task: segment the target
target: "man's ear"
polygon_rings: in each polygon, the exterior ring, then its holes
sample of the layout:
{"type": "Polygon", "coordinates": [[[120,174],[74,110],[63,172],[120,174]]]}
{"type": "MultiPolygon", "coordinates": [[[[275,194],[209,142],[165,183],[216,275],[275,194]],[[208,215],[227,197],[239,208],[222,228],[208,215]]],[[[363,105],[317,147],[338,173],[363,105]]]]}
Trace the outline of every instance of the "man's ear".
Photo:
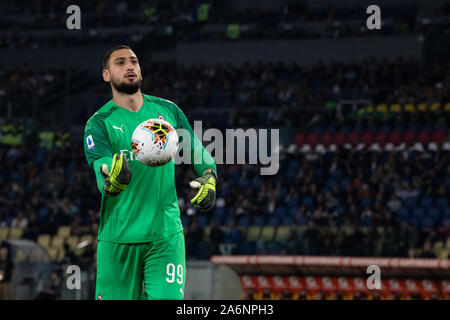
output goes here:
{"type": "Polygon", "coordinates": [[[107,69],[103,69],[102,72],[103,80],[106,82],[110,82],[111,77],[110,76],[109,70],[107,69]]]}

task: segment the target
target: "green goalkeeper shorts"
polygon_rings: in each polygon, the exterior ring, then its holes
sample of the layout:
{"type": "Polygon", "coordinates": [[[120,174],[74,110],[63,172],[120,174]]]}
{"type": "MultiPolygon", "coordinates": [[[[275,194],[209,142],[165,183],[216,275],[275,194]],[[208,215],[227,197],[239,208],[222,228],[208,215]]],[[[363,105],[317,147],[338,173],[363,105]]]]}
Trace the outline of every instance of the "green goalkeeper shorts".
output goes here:
{"type": "Polygon", "coordinates": [[[185,277],[186,273],[185,262],[185,244],[183,230],[169,238],[154,242],[135,244],[119,244],[102,241],[98,241],[97,255],[96,300],[181,300],[184,296],[185,277]]]}

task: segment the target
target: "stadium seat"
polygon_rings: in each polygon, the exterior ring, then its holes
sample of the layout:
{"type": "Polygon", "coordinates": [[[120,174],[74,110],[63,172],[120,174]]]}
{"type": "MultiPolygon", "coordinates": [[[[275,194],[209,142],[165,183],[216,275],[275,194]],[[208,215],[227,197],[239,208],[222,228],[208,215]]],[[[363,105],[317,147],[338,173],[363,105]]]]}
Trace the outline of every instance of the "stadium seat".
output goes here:
{"type": "Polygon", "coordinates": [[[296,134],[294,139],[295,143],[298,147],[302,147],[305,143],[306,139],[306,135],[303,133],[301,132],[296,134]]]}
{"type": "Polygon", "coordinates": [[[441,106],[441,103],[437,102],[435,102],[431,104],[429,108],[430,111],[434,112],[440,110],[441,106]]]}
{"type": "Polygon", "coordinates": [[[277,226],[279,223],[279,218],[276,216],[271,216],[268,221],[268,225],[273,226],[277,226]]]}
{"type": "Polygon", "coordinates": [[[57,261],[58,257],[59,249],[57,248],[51,247],[50,249],[49,247],[47,251],[50,257],[53,261],[57,261]]]}
{"type": "Polygon", "coordinates": [[[59,236],[65,238],[69,237],[71,234],[71,227],[69,226],[62,226],[58,228],[57,236],[59,236]]]}
{"type": "Polygon", "coordinates": [[[243,242],[238,245],[236,249],[237,252],[235,253],[242,255],[251,255],[255,253],[255,242],[253,241],[251,242],[243,242]]]}
{"type": "Polygon", "coordinates": [[[78,237],[76,236],[69,236],[66,240],[67,245],[69,246],[70,250],[75,251],[77,248],[78,243],[80,242],[78,237]]]}
{"type": "Polygon", "coordinates": [[[275,239],[273,240],[278,241],[285,241],[289,238],[291,227],[290,225],[281,225],[283,226],[278,226],[278,228],[276,230],[275,239]]]}
{"type": "Polygon", "coordinates": [[[417,207],[418,203],[418,198],[416,197],[410,197],[405,200],[404,201],[405,205],[409,208],[411,209],[415,207],[417,207]]]}
{"type": "Polygon", "coordinates": [[[419,103],[417,106],[417,111],[420,112],[427,112],[428,110],[428,105],[425,103],[419,103]]]}
{"type": "Polygon", "coordinates": [[[90,243],[94,243],[94,237],[90,234],[85,234],[80,237],[80,242],[82,242],[86,241],[90,243]]]}
{"type": "Polygon", "coordinates": [[[239,226],[248,227],[250,224],[250,220],[249,216],[243,215],[245,216],[242,216],[239,220],[238,224],[239,226]]]}
{"type": "Polygon", "coordinates": [[[422,229],[427,228],[433,228],[434,226],[434,221],[429,217],[424,217],[421,221],[421,227],[422,229]]]}
{"type": "Polygon", "coordinates": [[[402,136],[400,132],[398,131],[393,131],[388,137],[388,141],[395,145],[399,145],[402,141],[402,136]]]}
{"type": "Polygon", "coordinates": [[[265,218],[262,216],[258,216],[253,219],[253,224],[261,227],[265,225],[265,218]]]}
{"type": "Polygon", "coordinates": [[[343,146],[346,142],[346,134],[343,132],[338,132],[334,137],[334,144],[339,147],[343,146]]]}
{"type": "Polygon", "coordinates": [[[38,236],[37,243],[40,245],[45,248],[49,248],[50,247],[50,243],[51,237],[49,234],[41,234],[38,236]]]}
{"type": "Polygon", "coordinates": [[[248,228],[246,239],[246,242],[256,241],[259,239],[261,230],[261,226],[260,226],[253,225],[248,228]]]}
{"type": "Polygon", "coordinates": [[[22,238],[23,233],[23,229],[18,227],[15,227],[10,229],[9,239],[14,240],[18,240],[22,238]]]}
{"type": "Polygon", "coordinates": [[[190,222],[190,217],[186,215],[182,215],[181,218],[182,224],[184,227],[188,227],[190,222]]]}
{"type": "Polygon", "coordinates": [[[437,257],[441,254],[440,253],[442,249],[443,251],[444,245],[443,241],[438,241],[434,243],[433,248],[433,252],[437,257]]]}
{"type": "Polygon", "coordinates": [[[432,219],[434,223],[438,222],[440,219],[440,209],[437,207],[431,207],[431,206],[427,208],[427,216],[432,219]]]}
{"type": "Polygon", "coordinates": [[[358,132],[354,131],[348,135],[347,142],[351,144],[352,146],[356,146],[360,141],[360,140],[358,132]]]}
{"type": "Polygon", "coordinates": [[[203,238],[204,241],[208,241],[209,239],[209,238],[211,231],[211,225],[206,226],[203,230],[204,231],[203,238]]]}
{"type": "Polygon", "coordinates": [[[55,248],[62,249],[64,245],[64,238],[60,236],[53,236],[52,240],[51,241],[51,248],[55,248]]]}
{"type": "Polygon", "coordinates": [[[398,222],[405,221],[409,218],[409,211],[407,207],[401,207],[396,213],[396,219],[398,222]]]}
{"type": "Polygon", "coordinates": [[[197,221],[199,226],[203,228],[207,226],[208,224],[209,216],[205,215],[200,215],[198,216],[197,217],[197,221]]]}
{"type": "Polygon", "coordinates": [[[428,208],[433,206],[433,198],[429,196],[424,196],[420,201],[420,205],[424,208],[428,208]]]}
{"type": "Polygon", "coordinates": [[[313,147],[317,145],[319,141],[319,135],[316,133],[314,132],[310,132],[307,137],[306,142],[308,144],[312,147],[313,147]]]}
{"type": "Polygon", "coordinates": [[[9,228],[4,227],[0,227],[0,242],[4,240],[8,239],[9,235],[9,228]]]}
{"type": "Polygon", "coordinates": [[[403,110],[402,109],[400,104],[392,104],[389,108],[389,112],[394,113],[399,113],[403,110]]]}
{"type": "Polygon", "coordinates": [[[280,218],[282,218],[288,215],[288,212],[286,207],[284,206],[278,206],[280,207],[276,207],[275,211],[275,215],[280,218]]]}
{"type": "Polygon", "coordinates": [[[442,209],[448,206],[448,199],[445,197],[442,197],[438,198],[436,203],[437,207],[442,209]]]}
{"type": "Polygon", "coordinates": [[[275,227],[273,226],[265,226],[262,228],[260,240],[265,241],[272,241],[274,237],[275,231],[275,227]]]}
{"type": "Polygon", "coordinates": [[[386,104],[378,104],[376,107],[376,112],[382,113],[384,114],[388,112],[388,108],[386,104]]]}
{"type": "Polygon", "coordinates": [[[333,142],[333,137],[331,133],[329,132],[324,132],[320,137],[319,143],[327,147],[333,142]]]}
{"type": "Polygon", "coordinates": [[[409,146],[413,145],[416,141],[415,132],[413,131],[406,131],[403,137],[403,143],[404,141],[406,145],[409,146]]]}
{"type": "Polygon", "coordinates": [[[409,103],[404,105],[403,110],[404,112],[408,112],[412,113],[416,112],[416,108],[414,104],[409,103]]]}
{"type": "Polygon", "coordinates": [[[412,213],[412,217],[414,217],[423,218],[425,215],[425,210],[421,207],[413,207],[411,213],[412,213]]]}
{"type": "Polygon", "coordinates": [[[374,137],[373,133],[369,132],[366,132],[362,134],[361,141],[365,146],[370,146],[374,141],[374,137]]]}
{"type": "Polygon", "coordinates": [[[281,224],[286,225],[293,225],[294,223],[294,221],[292,217],[290,216],[289,216],[282,218],[281,223],[281,224]]]}
{"type": "Polygon", "coordinates": [[[384,146],[386,144],[387,140],[387,136],[386,132],[380,131],[375,135],[375,141],[373,141],[381,146],[384,146]]]}
{"type": "Polygon", "coordinates": [[[417,136],[417,141],[423,144],[423,145],[427,145],[430,141],[431,137],[431,133],[428,131],[421,131],[417,136]]]}
{"type": "Polygon", "coordinates": [[[442,249],[438,257],[440,259],[449,259],[450,257],[450,250],[448,250],[444,248],[445,249],[442,249]]]}
{"type": "Polygon", "coordinates": [[[445,243],[445,248],[450,251],[450,237],[448,237],[445,243]]]}
{"type": "Polygon", "coordinates": [[[439,144],[443,143],[445,139],[445,135],[443,131],[439,130],[437,130],[432,133],[431,141],[435,142],[435,143],[439,144]]]}

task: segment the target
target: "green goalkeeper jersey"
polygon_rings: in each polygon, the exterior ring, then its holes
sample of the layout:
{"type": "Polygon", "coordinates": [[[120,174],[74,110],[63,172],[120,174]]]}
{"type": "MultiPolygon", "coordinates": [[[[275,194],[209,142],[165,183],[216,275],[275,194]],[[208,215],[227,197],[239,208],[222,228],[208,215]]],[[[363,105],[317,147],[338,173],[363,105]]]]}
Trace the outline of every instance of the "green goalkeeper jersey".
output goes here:
{"type": "MultiPolygon", "coordinates": [[[[132,174],[131,182],[125,190],[115,197],[102,194],[100,222],[98,233],[99,240],[117,243],[138,243],[155,241],[174,235],[183,228],[181,222],[175,183],[175,164],[174,159],[162,166],[156,167],[146,166],[135,159],[131,147],[131,139],[134,129],[143,121],[154,118],[158,118],[166,120],[176,129],[182,128],[188,130],[192,138],[191,149],[192,163],[196,172],[200,176],[206,168],[211,167],[216,170],[215,164],[209,153],[205,150],[194,133],[184,113],[173,103],[167,100],[143,94],[144,102],[141,108],[135,113],[117,105],[111,100],[102,107],[87,121],[84,138],[84,150],[88,165],[96,171],[98,186],[101,191],[102,186],[99,178],[100,174],[94,166],[94,162],[99,159],[111,159],[114,154],[124,154],[128,161],[132,174]],[[202,154],[201,161],[194,160],[194,154],[202,154]]],[[[107,166],[110,168],[111,160],[107,166]]]]}

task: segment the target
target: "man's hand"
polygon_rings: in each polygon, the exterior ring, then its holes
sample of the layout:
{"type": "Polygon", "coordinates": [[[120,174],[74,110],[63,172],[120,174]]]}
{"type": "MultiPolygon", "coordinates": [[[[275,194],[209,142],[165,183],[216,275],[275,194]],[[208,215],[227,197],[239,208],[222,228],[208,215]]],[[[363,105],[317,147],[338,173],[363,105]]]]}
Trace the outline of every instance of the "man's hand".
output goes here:
{"type": "Polygon", "coordinates": [[[195,197],[191,201],[192,205],[196,208],[203,212],[210,211],[214,207],[216,198],[216,190],[217,174],[213,169],[209,168],[204,171],[203,176],[195,179],[189,183],[192,188],[199,188],[199,190],[195,197]]]}
{"type": "Polygon", "coordinates": [[[122,191],[126,189],[131,180],[132,174],[127,161],[123,154],[120,155],[116,154],[113,157],[111,168],[111,172],[106,164],[102,164],[101,169],[101,173],[104,180],[105,184],[103,188],[103,192],[111,196],[116,196],[122,191]]]}

